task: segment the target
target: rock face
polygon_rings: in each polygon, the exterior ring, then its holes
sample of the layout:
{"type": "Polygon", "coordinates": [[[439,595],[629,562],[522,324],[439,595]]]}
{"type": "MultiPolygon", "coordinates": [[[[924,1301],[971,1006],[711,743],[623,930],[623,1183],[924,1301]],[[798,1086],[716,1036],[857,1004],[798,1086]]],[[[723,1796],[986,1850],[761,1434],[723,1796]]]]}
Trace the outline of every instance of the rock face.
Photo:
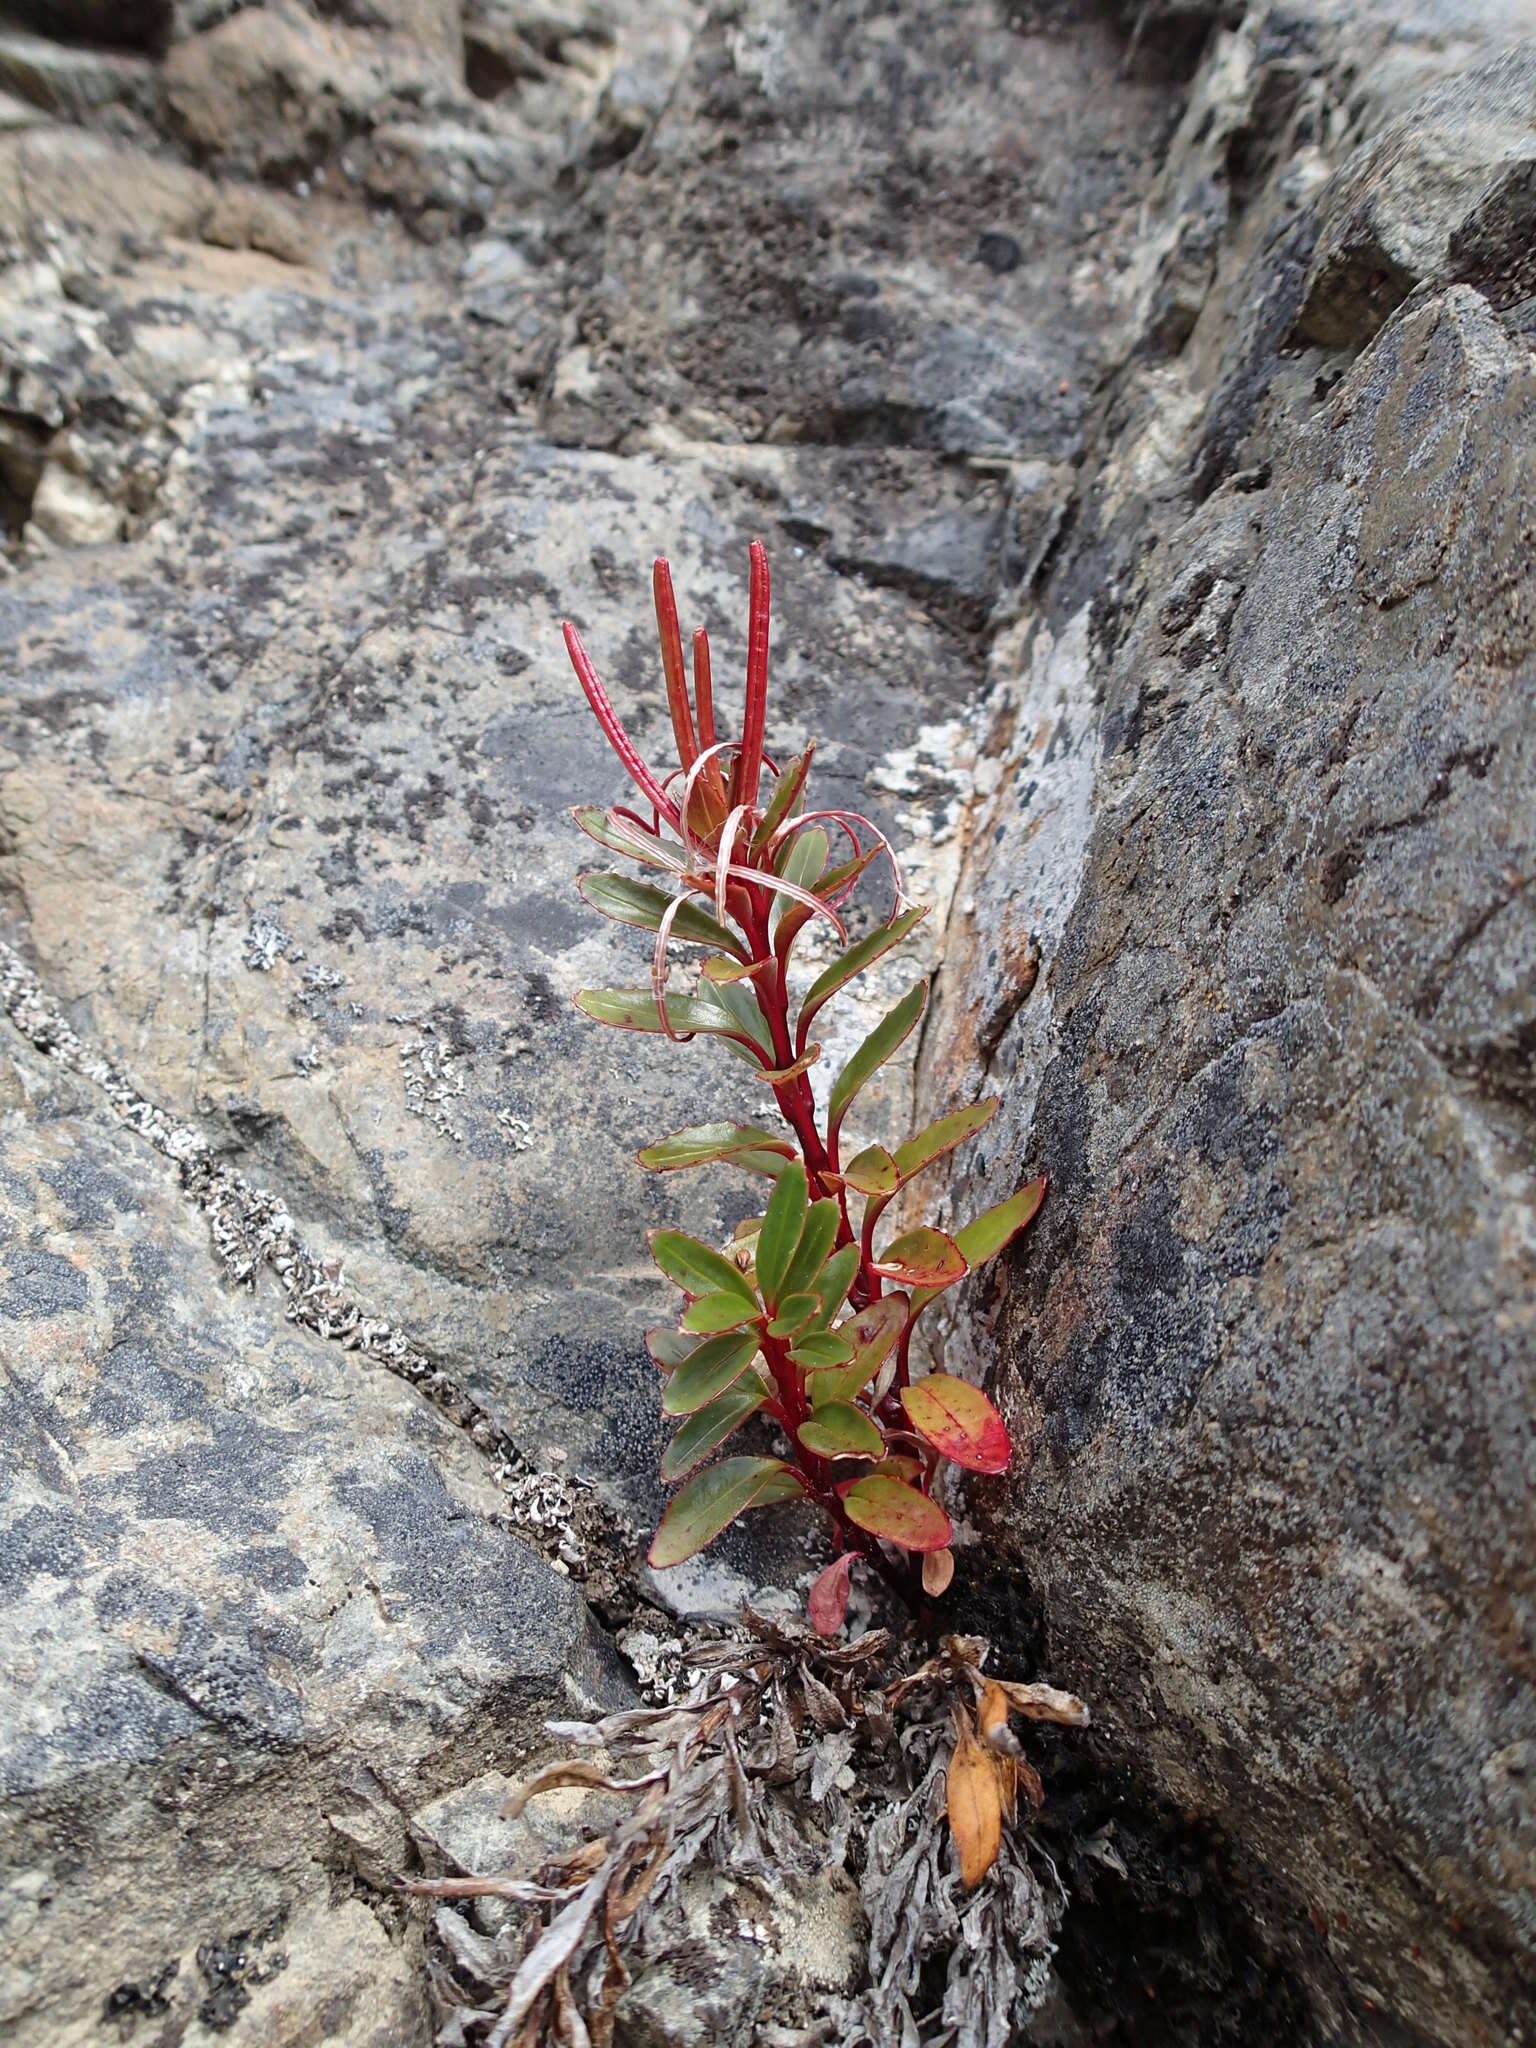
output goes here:
{"type": "MultiPolygon", "coordinates": [[[[1523,2038],[1532,2014],[1533,1434],[1536,1430],[1536,807],[1536,362],[1503,237],[1530,161],[1533,64],[1527,53],[1444,83],[1359,149],[1306,207],[1259,194],[1257,219],[1228,221],[1206,301],[1173,371],[1132,360],[1107,403],[1116,423],[1083,478],[1075,533],[1005,676],[1012,731],[971,845],[936,1085],[1014,1084],[974,1199],[1027,1159],[1053,1176],[1049,1204],[997,1302],[1002,1397],[1026,1452],[1013,1489],[979,1505],[1040,1593],[1055,1659],[1181,1809],[1219,1824],[1270,1930],[1301,1958],[1327,2038],[1492,2043],[1523,2038]]],[[[1250,26],[1211,53],[1244,97],[1215,110],[1240,135],[1279,92],[1250,26]]],[[[1316,87],[1289,57],[1284,103],[1304,109],[1316,87]]],[[[1195,191],[1195,133],[1164,172],[1195,191]]],[[[1297,111],[1269,149],[1295,146],[1297,111]]]]}
{"type": "MultiPolygon", "coordinates": [[[[957,1215],[1043,1166],[1053,1190],[1032,1242],[950,1342],[998,1380],[1026,1460],[969,1504],[991,1546],[990,1609],[1041,1612],[1054,1676],[1093,1697],[1112,1767],[1223,1835],[1232,1894],[1318,2042],[1502,2043],[1528,2022],[1532,1872],[1532,700],[1531,14],[1527,5],[1039,7],[388,0],[36,10],[0,53],[0,497],[11,572],[1,584],[0,869],[14,1034],[6,1039],[7,1569],[5,2019],[23,2042],[94,2038],[101,2016],[264,2041],[428,2039],[419,1932],[386,1891],[443,1798],[521,1759],[545,1711],[621,1682],[578,1595],[509,1531],[495,1444],[578,1470],[639,1520],[658,1506],[647,1222],[726,1233],[749,1201],[729,1178],[642,1182],[634,1145],[699,1115],[762,1107],[699,1045],[678,1061],[580,1022],[572,990],[644,975],[642,951],[575,900],[588,849],[565,813],[620,786],[559,653],[558,618],[574,616],[643,745],[663,731],[647,567],[663,547],[726,688],[742,657],[745,541],[765,533],[775,568],[776,741],[821,738],[825,799],[874,813],[902,844],[943,976],[918,1066],[893,1070],[865,1136],[1001,1084],[1006,1110],[953,1192],[957,1215]],[[200,1187],[225,1170],[260,1185],[374,1334],[346,1351],[253,1254],[240,1263],[200,1187]]],[[[721,1570],[653,1588],[684,1611],[805,1571],[794,1523],[733,1534],[721,1570]]],[[[677,2039],[676,1986],[635,1992],[636,2038],[677,2039]]],[[[1062,1993],[1093,2028],[1115,2023],[1086,1978],[1062,1993]]],[[[850,1004],[827,1048],[832,1071],[868,1021],[850,1004]]],[[[1198,2012],[1168,2019],[1168,2041],[1226,2038],[1198,2012]]]]}

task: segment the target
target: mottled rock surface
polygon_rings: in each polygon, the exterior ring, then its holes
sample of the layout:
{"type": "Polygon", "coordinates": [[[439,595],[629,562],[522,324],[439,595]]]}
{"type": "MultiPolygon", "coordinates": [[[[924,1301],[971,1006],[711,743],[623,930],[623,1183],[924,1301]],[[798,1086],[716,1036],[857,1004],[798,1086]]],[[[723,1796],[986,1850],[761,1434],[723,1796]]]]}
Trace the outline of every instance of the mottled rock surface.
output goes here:
{"type": "MultiPolygon", "coordinates": [[[[918,1057],[870,1097],[868,1136],[996,1085],[1006,1108],[953,1192],[958,1215],[1044,1166],[1054,1189],[1032,1243],[951,1331],[952,1359],[992,1372],[1028,1458],[966,1505],[988,1545],[978,1604],[1095,1702],[1105,1781],[1220,1833],[1220,1918],[1264,1964],[1246,1988],[1196,1930],[1180,2005],[1150,1952],[1066,1979],[1053,2026],[1131,2042],[1500,2043],[1532,2028],[1532,988],[1532,78],[1528,0],[1294,7],[543,0],[75,4],[0,39],[0,586],[2,931],[86,1050],[62,1068],[26,1012],[4,1066],[8,1434],[6,1825],[15,1831],[2,2014],[26,2042],[95,2038],[102,2012],[142,2039],[426,2041],[419,1935],[387,1892],[453,1788],[516,1763],[566,1689],[619,1682],[578,1595],[506,1528],[505,1452],[582,1473],[643,1524],[658,1506],[648,1222],[726,1232],[750,1200],[727,1176],[644,1182],[634,1144],[713,1107],[757,1108],[718,1057],[590,1031],[570,992],[643,973],[640,941],[590,918],[571,885],[590,860],[565,808],[621,789],[558,649],[558,618],[574,616],[644,745],[665,730],[647,610],[650,557],[670,553],[687,620],[710,624],[723,693],[742,664],[746,540],[771,545],[778,745],[820,737],[826,799],[874,812],[903,845],[942,980],[918,1057]],[[364,1358],[315,1331],[266,1270],[239,1293],[171,1125],[273,1198],[381,1337],[364,1358]]],[[[663,1591],[684,1612],[796,1581],[807,1559],[794,1519],[742,1533],[663,1591]]],[[[679,2039],[661,1983],[635,1993],[634,2027],[679,2039]]],[[[868,1019],[850,1002],[827,1045],[831,1070],[868,1019]]],[[[1114,1920],[1113,1856],[1084,1905],[1114,1920]]]]}
{"type": "Polygon", "coordinates": [[[1491,2044],[1530,2038],[1536,1817],[1529,1791],[1536,1637],[1532,1510],[1536,1460],[1536,576],[1536,369],[1522,297],[1446,256],[1508,220],[1506,165],[1529,157],[1530,54],[1440,81],[1321,181],[1315,143],[1330,119],[1326,37],[1253,22],[1217,44],[1163,178],[1168,249],[1188,250],[1202,208],[1211,260],[1179,351],[1141,350],[1106,397],[1107,430],[1082,478],[1072,539],[1017,637],[992,650],[1005,722],[950,934],[946,1027],[934,1036],[934,1087],[1005,1086],[1008,1107],[956,1210],[1030,1162],[1053,1176],[1045,1214],[991,1300],[1002,1400],[1025,1451],[1015,1482],[977,1501],[978,1517],[1026,1572],[1047,1618],[1052,1658],[1183,1813],[1217,1825],[1270,1935],[1297,1956],[1327,2039],[1491,2044]],[[1424,236],[1424,251],[1355,292],[1347,254],[1394,219],[1424,236]],[[1264,136],[1266,185],[1241,195],[1232,168],[1264,136]]]}

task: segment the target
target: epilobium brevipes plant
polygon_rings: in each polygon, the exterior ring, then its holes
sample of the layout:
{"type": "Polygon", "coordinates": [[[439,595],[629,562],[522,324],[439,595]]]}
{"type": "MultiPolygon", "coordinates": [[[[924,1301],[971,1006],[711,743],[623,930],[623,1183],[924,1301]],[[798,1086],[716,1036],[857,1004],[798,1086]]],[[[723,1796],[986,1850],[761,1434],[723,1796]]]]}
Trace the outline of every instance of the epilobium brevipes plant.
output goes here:
{"type": "Polygon", "coordinates": [[[684,1296],[678,1327],[651,1331],[648,1345],[663,1376],[662,1410],[680,1424],[661,1462],[664,1481],[682,1484],[663,1516],[649,1554],[653,1567],[672,1567],[698,1552],[748,1508],[805,1497],[829,1516],[839,1553],[811,1591],[811,1619],[827,1635],[842,1623],[854,1561],[872,1562],[899,1586],[942,1592],[952,1573],[950,1521],[932,1491],[943,1460],[987,1474],[1005,1470],[1012,1450],[1001,1416],[974,1385],[938,1370],[914,1379],[910,1352],[915,1323],[940,1293],[1000,1251],[1035,1215],[1045,1188],[1039,1178],[953,1234],[927,1226],[882,1232],[883,1213],[919,1173],[983,1128],[999,1106],[995,1096],[941,1118],[894,1150],[871,1143],[845,1159],[845,1125],[861,1091],[916,1027],[929,991],[921,978],[870,1033],[832,1083],[823,1126],[808,1077],[822,1050],[813,1033],[823,1007],[910,934],[926,912],[907,903],[896,858],[883,833],[859,814],[808,806],[813,747],[777,766],[765,753],[770,577],[762,543],[752,543],[745,711],[740,741],[717,739],[708,636],[694,632],[691,698],[668,562],[655,562],[654,596],[677,766],[656,774],[625,733],[573,624],[563,626],[570,658],[600,725],[645,800],[646,809],[577,807],[575,820],[599,845],[660,881],[607,872],[586,875],[580,891],[599,913],[656,934],[648,987],[580,991],[576,1004],[597,1022],[683,1042],[700,1033],[718,1037],[751,1068],[787,1127],[697,1122],[639,1151],[642,1166],[665,1173],[723,1161],[773,1183],[764,1214],[741,1227],[729,1252],[665,1228],[650,1234],[653,1259],[684,1296]],[[842,911],[877,858],[890,865],[896,902],[888,922],[851,943],[842,911]],[[843,950],[795,996],[791,978],[795,942],[816,919],[830,927],[843,950]],[[714,1455],[759,1412],[781,1427],[789,1456],[714,1455]],[[696,985],[689,994],[668,991],[673,945],[703,954],[696,985]]]}

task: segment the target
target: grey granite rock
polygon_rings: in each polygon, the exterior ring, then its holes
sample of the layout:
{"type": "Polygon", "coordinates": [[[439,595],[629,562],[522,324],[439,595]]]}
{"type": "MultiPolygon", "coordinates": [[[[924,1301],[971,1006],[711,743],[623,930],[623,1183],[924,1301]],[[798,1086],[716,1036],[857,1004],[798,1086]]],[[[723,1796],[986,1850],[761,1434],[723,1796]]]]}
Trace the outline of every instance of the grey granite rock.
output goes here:
{"type": "MultiPolygon", "coordinates": [[[[978,1491],[972,1511],[1028,1578],[1056,1668],[1173,1808],[1219,1828],[1237,1888],[1306,1985],[1321,2040],[1501,2044],[1530,2034],[1532,1812],[1520,1789],[1532,1708],[1531,1440],[1536,1406],[1536,932],[1530,887],[1536,852],[1536,591],[1531,568],[1536,365],[1502,293],[1421,282],[1357,358],[1296,349],[1278,308],[1332,273],[1296,253],[1316,172],[1305,131],[1284,129],[1260,220],[1228,232],[1209,295],[1173,365],[1138,351],[1110,403],[1115,426],[1085,469],[1074,531],[1036,612],[992,647],[1002,737],[948,940],[949,985],[926,1079],[941,1099],[1002,1085],[1006,1108],[952,1191],[956,1217],[1041,1168],[1052,1185],[1038,1228],[951,1336],[951,1357],[993,1370],[1022,1455],[1014,1483],[978,1491]]],[[[1406,168],[1434,142],[1406,116],[1395,147],[1351,174],[1363,208],[1416,207],[1406,168]]],[[[1524,58],[1443,88],[1470,151],[1524,58]]],[[[1205,82],[1251,103],[1254,65],[1219,44],[1205,82]]],[[[1174,159],[1165,188],[1198,197],[1174,159]]]]}
{"type": "Polygon", "coordinates": [[[524,1754],[541,1717],[581,1696],[619,1698],[623,1690],[577,1592],[497,1522],[502,1498],[477,1450],[395,1378],[284,1319],[271,1293],[232,1294],[215,1279],[205,1232],[164,1162],[85,1099],[61,1101],[46,1061],[7,1029],[4,1161],[0,1187],[0,1348],[6,1372],[0,1479],[4,1589],[0,1771],[2,1853],[0,2017],[16,2043],[93,2040],[104,2015],[167,2012],[195,2041],[227,2015],[271,2042],[368,2041],[419,2027],[422,2001],[412,1954],[361,1898],[333,1911],[337,1848],[352,1812],[396,1812],[494,1758],[524,1754]]]}
{"type": "MultiPolygon", "coordinates": [[[[93,1089],[17,1039],[1,1076],[18,1430],[7,1444],[17,1598],[6,2011],[42,2041],[163,2022],[187,2039],[425,2041],[418,1938],[380,1890],[564,1689],[603,1676],[579,1600],[516,1543],[474,1433],[589,1476],[642,1523],[659,1504],[647,1222],[727,1232],[751,1199],[728,1175],[646,1182],[630,1157],[639,1138],[751,1097],[700,1045],[678,1061],[580,1024],[571,991],[643,974],[643,952],[573,899],[588,853],[564,807],[623,787],[565,669],[557,620],[575,616],[644,747],[664,731],[645,584],[652,554],[671,553],[686,615],[710,623],[723,696],[741,665],[745,541],[764,532],[775,564],[776,741],[820,736],[827,796],[878,815],[938,910],[919,961],[944,971],[921,1053],[869,1101],[868,1137],[999,1082],[1008,1103],[953,1191],[957,1215],[1043,1165],[1054,1191],[1031,1243],[947,1334],[955,1363],[999,1378],[1027,1468],[966,1501],[990,1548],[989,1617],[1032,1604],[1056,1671],[1092,1697],[1108,1768],[1224,1831],[1223,1911],[1252,1928],[1320,2041],[1491,2043],[1513,2037],[1529,1951],[1531,1224],[1529,57],[1498,54],[1532,26],[1526,1],[1058,7],[384,0],[340,6],[185,4],[121,10],[110,55],[27,45],[49,76],[93,80],[89,134],[37,106],[0,111],[0,494],[11,573],[1,582],[0,873],[7,932],[90,1049],[288,1207],[305,1238],[461,1397],[462,1427],[257,1295],[226,1294],[204,1222],[93,1089]]],[[[808,1555],[794,1518],[734,1533],[716,1565],[649,1588],[684,1612],[796,1588],[808,1555]]],[[[631,1997],[635,2040],[698,2022],[696,1986],[658,1980],[631,1997]]],[[[837,1012],[829,1069],[902,983],[837,1012]]],[[[746,1976],[716,2032],[769,2000],[746,1976]]],[[[1063,1990],[1101,2021],[1090,1969],[1063,1990]]]]}

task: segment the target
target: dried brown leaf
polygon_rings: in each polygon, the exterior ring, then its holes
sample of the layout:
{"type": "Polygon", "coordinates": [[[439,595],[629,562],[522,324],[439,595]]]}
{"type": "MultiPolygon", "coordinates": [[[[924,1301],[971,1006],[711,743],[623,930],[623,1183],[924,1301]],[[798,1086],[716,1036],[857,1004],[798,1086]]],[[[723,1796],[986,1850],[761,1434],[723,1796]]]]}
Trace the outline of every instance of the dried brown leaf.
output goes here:
{"type": "Polygon", "coordinates": [[[952,1550],[948,1547],[923,1554],[921,1568],[922,1583],[925,1593],[932,1598],[940,1597],[948,1588],[954,1576],[955,1564],[952,1550]]]}
{"type": "Polygon", "coordinates": [[[531,1798],[545,1791],[572,1786],[579,1786],[622,1793],[638,1791],[659,1781],[666,1773],[658,1771],[627,1779],[614,1778],[594,1765],[576,1760],[560,1760],[544,1767],[509,1794],[502,1808],[503,1817],[509,1819],[519,1818],[531,1798]]]}
{"type": "Polygon", "coordinates": [[[962,1882],[967,1889],[973,1889],[994,1865],[1001,1846],[1002,1801],[996,1758],[974,1738],[968,1718],[956,1713],[957,1738],[947,1773],[947,1815],[960,1860],[962,1882]]]}
{"type": "Polygon", "coordinates": [[[1048,1685],[1005,1681],[998,1681],[1012,1709],[1030,1719],[1083,1729],[1090,1725],[1091,1717],[1087,1705],[1076,1696],[1048,1685]]]}
{"type": "Polygon", "coordinates": [[[1005,1756],[1016,1756],[1019,1752],[1018,1742],[1009,1725],[1010,1704],[1004,1687],[995,1681],[988,1681],[983,1688],[977,1710],[977,1722],[980,1739],[990,1750],[1005,1756]]]}

